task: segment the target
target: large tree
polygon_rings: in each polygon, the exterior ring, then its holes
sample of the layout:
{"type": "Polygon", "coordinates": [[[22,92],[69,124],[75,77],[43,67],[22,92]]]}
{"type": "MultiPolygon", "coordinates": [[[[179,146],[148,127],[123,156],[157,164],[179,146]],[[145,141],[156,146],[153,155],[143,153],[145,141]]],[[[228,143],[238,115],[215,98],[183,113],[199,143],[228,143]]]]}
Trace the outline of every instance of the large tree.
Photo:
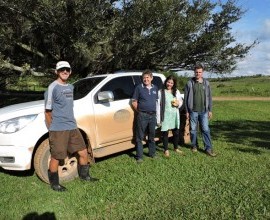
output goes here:
{"type": "Polygon", "coordinates": [[[231,24],[241,19],[245,11],[238,7],[234,0],[229,0],[224,3],[205,0],[104,0],[65,0],[61,1],[49,0],[1,0],[0,5],[0,77],[1,81],[12,76],[27,74],[40,75],[52,72],[55,64],[58,60],[64,59],[70,61],[76,74],[81,77],[91,73],[104,73],[122,69],[142,69],[149,68],[157,70],[161,70],[174,68],[191,69],[194,63],[201,62],[205,64],[209,71],[220,73],[229,73],[235,69],[238,59],[245,57],[250,50],[257,42],[247,45],[239,43],[231,33],[231,24]]]}

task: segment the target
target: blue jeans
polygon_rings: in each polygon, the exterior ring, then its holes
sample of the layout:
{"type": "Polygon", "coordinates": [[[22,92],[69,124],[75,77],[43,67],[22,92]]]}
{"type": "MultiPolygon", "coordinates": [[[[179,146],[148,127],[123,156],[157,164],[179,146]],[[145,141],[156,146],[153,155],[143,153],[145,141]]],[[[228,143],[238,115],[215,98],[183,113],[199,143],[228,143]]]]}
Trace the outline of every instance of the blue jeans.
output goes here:
{"type": "Polygon", "coordinates": [[[191,138],[191,143],[192,147],[197,147],[198,143],[197,142],[197,125],[199,121],[200,129],[201,129],[204,146],[204,148],[206,151],[210,151],[212,150],[211,137],[210,133],[208,116],[208,112],[190,112],[190,120],[191,132],[190,130],[191,138]]]}
{"type": "Polygon", "coordinates": [[[156,115],[154,114],[150,114],[152,115],[142,112],[138,112],[138,114],[136,120],[137,120],[136,127],[136,150],[137,156],[136,154],[136,159],[142,159],[143,157],[143,146],[142,141],[143,141],[146,130],[148,127],[148,134],[147,132],[148,138],[149,157],[154,157],[156,153],[156,147],[154,138],[155,138],[156,117],[156,115]]]}

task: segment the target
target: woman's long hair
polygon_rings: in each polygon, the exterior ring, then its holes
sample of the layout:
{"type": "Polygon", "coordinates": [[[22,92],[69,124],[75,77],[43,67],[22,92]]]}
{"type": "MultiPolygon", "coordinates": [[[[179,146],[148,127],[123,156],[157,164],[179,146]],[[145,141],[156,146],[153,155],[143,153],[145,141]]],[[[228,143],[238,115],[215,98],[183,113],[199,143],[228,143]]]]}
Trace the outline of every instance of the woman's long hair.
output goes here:
{"type": "Polygon", "coordinates": [[[173,80],[174,84],[172,88],[172,92],[173,96],[177,97],[176,96],[177,86],[177,82],[176,78],[172,75],[169,75],[166,79],[164,83],[164,89],[168,88],[166,86],[168,80],[173,80]]]}

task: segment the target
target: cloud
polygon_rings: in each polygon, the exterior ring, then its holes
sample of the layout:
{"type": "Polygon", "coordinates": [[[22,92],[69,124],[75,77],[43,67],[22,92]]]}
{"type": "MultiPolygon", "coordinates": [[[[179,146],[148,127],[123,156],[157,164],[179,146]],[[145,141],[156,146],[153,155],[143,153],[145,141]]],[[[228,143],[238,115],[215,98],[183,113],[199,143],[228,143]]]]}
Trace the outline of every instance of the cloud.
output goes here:
{"type": "MultiPolygon", "coordinates": [[[[247,11],[240,20],[232,24],[231,29],[232,27],[231,33],[235,38],[237,43],[243,44],[246,46],[251,44],[256,40],[260,43],[254,46],[249,52],[244,59],[240,60],[237,64],[237,69],[230,74],[223,75],[224,77],[229,76],[249,76],[261,74],[262,75],[270,75],[270,16],[269,12],[270,4],[270,0],[261,0],[257,1],[253,0],[238,0],[238,5],[243,9],[247,11]]],[[[191,72],[183,71],[180,75],[187,75],[191,76],[194,74],[191,72]]],[[[206,77],[221,77],[213,74],[206,73],[206,77]]],[[[211,0],[215,2],[218,0],[211,0]]]]}
{"type": "Polygon", "coordinates": [[[253,48],[252,48],[247,56],[237,64],[237,69],[231,75],[238,76],[255,75],[259,74],[266,75],[270,75],[270,19],[265,19],[262,23],[260,27],[242,30],[237,32],[237,37],[236,35],[237,40],[243,43],[249,44],[253,42],[256,38],[260,43],[253,48]]]}
{"type": "Polygon", "coordinates": [[[264,22],[262,29],[260,32],[260,36],[258,37],[263,41],[270,41],[270,19],[266,19],[264,22]]]}

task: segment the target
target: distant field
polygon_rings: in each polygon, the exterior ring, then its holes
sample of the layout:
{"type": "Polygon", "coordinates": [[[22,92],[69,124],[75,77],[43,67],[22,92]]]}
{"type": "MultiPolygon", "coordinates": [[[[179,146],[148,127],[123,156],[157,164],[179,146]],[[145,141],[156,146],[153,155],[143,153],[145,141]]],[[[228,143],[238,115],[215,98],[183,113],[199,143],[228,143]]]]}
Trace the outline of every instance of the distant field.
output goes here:
{"type": "MultiPolygon", "coordinates": [[[[254,76],[250,77],[227,78],[219,79],[210,79],[211,86],[214,100],[220,100],[221,96],[223,101],[225,99],[240,100],[236,97],[241,97],[246,100],[252,100],[256,97],[270,97],[270,76],[254,76]]],[[[12,92],[0,92],[0,108],[10,104],[14,104],[22,102],[33,101],[43,99],[43,91],[47,89],[43,86],[44,87],[37,87],[40,89],[37,91],[25,91],[25,89],[22,91],[17,90],[12,92]]],[[[177,83],[182,87],[184,83],[189,79],[182,77],[178,79],[183,83],[177,83]]],[[[19,88],[33,88],[21,83],[19,88]]],[[[31,80],[29,84],[35,84],[31,80]]],[[[184,92],[181,88],[181,92],[184,92]]]]}
{"type": "Polygon", "coordinates": [[[211,82],[211,86],[213,94],[213,96],[247,96],[266,97],[270,97],[270,76],[255,76],[253,77],[242,77],[234,78],[214,79],[210,80],[211,82]]]}

